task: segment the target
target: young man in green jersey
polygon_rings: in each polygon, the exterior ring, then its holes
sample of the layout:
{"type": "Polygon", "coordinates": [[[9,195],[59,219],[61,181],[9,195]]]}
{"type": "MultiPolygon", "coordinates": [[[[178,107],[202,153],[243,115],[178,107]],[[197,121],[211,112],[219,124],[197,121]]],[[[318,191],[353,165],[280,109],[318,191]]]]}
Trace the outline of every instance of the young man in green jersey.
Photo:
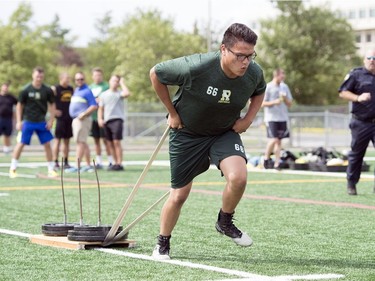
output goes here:
{"type": "Polygon", "coordinates": [[[162,260],[170,259],[169,251],[171,234],[177,222],[182,207],[190,192],[194,178],[208,169],[211,162],[216,165],[227,181],[222,196],[222,204],[216,224],[216,230],[229,237],[237,244],[243,246],[250,246],[253,242],[248,235],[237,228],[233,223],[233,216],[236,208],[245,190],[247,179],[246,154],[239,134],[247,131],[261,106],[266,86],[262,69],[254,60],[256,56],[255,48],[257,36],[251,29],[242,24],[234,23],[226,31],[219,51],[202,54],[196,54],[160,63],[153,67],[150,72],[150,78],[155,91],[169,113],[167,122],[171,129],[170,133],[169,144],[171,171],[171,193],[162,209],[160,223],[160,232],[156,246],[153,252],[153,258],[162,260]],[[173,100],[171,100],[167,85],[178,85],[179,87],[173,100]],[[241,110],[250,102],[246,115],[240,117],[241,110]]]}

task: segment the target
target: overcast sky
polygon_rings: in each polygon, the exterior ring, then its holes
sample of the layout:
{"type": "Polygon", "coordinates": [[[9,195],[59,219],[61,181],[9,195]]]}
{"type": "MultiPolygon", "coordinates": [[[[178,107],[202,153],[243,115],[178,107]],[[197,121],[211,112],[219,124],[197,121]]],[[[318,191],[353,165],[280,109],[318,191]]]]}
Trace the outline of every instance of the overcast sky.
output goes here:
{"type": "MultiPolygon", "coordinates": [[[[24,1],[14,0],[0,0],[0,21],[6,23],[11,15],[21,2],[26,2],[31,3],[34,13],[33,20],[33,24],[43,24],[50,23],[53,19],[55,14],[59,15],[62,27],[67,28],[71,30],[70,34],[77,37],[75,44],[77,46],[84,46],[93,38],[97,35],[94,25],[96,19],[102,18],[105,12],[111,11],[114,25],[120,24],[126,15],[132,15],[138,7],[143,10],[153,9],[157,9],[162,12],[163,17],[173,19],[176,28],[180,30],[191,31],[194,23],[197,22],[199,27],[206,26],[211,17],[211,27],[224,29],[233,22],[239,22],[250,25],[252,22],[262,18],[267,18],[275,16],[276,12],[269,0],[155,0],[47,0],[28,0],[24,1]]],[[[335,9],[352,5],[369,5],[374,1],[366,0],[345,1],[335,0],[308,0],[313,5],[325,3],[335,9]]]]}

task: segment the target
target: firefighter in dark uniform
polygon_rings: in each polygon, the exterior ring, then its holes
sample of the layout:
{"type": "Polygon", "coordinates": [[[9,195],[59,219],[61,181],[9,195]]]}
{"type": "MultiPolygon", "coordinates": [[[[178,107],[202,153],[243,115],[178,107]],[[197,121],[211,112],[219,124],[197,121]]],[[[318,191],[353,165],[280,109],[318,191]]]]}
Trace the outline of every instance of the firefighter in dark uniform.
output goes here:
{"type": "Polygon", "coordinates": [[[354,68],[345,78],[345,80],[339,89],[340,97],[344,99],[352,102],[352,118],[349,126],[351,130],[352,139],[351,144],[351,151],[349,152],[348,159],[349,162],[347,170],[347,191],[349,195],[357,195],[356,185],[359,181],[362,167],[363,159],[370,141],[371,141],[375,147],[375,50],[367,51],[364,61],[364,67],[354,68]]]}

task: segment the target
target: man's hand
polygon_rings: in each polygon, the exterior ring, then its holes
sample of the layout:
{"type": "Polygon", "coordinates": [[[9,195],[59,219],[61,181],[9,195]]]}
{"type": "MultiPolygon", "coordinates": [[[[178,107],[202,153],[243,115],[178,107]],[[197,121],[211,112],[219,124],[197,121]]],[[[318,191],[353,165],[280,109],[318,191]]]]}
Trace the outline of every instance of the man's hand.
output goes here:
{"type": "Polygon", "coordinates": [[[57,109],[55,111],[55,116],[57,117],[61,117],[62,115],[62,111],[57,109]]]}
{"type": "Polygon", "coordinates": [[[53,120],[48,120],[46,124],[46,129],[51,130],[51,129],[53,125],[53,120]]]}
{"type": "Polygon", "coordinates": [[[99,127],[102,127],[103,128],[105,123],[103,119],[98,119],[98,123],[99,127]]]}
{"type": "Polygon", "coordinates": [[[237,119],[233,127],[232,128],[235,132],[240,134],[246,132],[246,131],[250,126],[253,123],[241,118],[239,119],[237,119]]]}
{"type": "Polygon", "coordinates": [[[87,117],[86,116],[85,112],[83,112],[79,114],[78,117],[79,120],[83,120],[87,117]]]}
{"type": "Polygon", "coordinates": [[[22,125],[23,125],[22,121],[20,122],[16,122],[16,129],[17,131],[21,131],[22,129],[22,125]]]}
{"type": "Polygon", "coordinates": [[[274,105],[279,105],[283,102],[282,101],[279,97],[278,99],[276,99],[273,101],[274,105]]]}
{"type": "Polygon", "coordinates": [[[367,92],[366,93],[362,93],[362,94],[358,96],[357,101],[359,102],[363,102],[371,100],[371,93],[367,92]]]}
{"type": "Polygon", "coordinates": [[[181,120],[178,114],[172,116],[170,113],[168,116],[167,124],[172,128],[175,129],[180,129],[184,127],[184,125],[183,125],[181,120]]]}

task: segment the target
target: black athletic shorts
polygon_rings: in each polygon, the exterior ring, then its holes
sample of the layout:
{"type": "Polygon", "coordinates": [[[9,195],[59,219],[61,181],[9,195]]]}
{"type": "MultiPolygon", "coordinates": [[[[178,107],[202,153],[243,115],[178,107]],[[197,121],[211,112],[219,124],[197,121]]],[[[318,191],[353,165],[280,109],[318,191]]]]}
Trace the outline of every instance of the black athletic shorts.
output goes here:
{"type": "Polygon", "coordinates": [[[270,138],[276,138],[278,139],[289,138],[289,131],[287,127],[287,123],[286,121],[282,122],[277,122],[271,121],[267,123],[267,137],[270,138]]]}
{"type": "Polygon", "coordinates": [[[60,139],[68,139],[72,137],[73,136],[72,129],[72,119],[64,119],[56,118],[55,134],[55,138],[60,139]]]}
{"type": "Polygon", "coordinates": [[[188,129],[184,128],[179,130],[173,129],[170,130],[169,150],[170,155],[171,173],[171,184],[172,188],[179,188],[183,187],[192,181],[195,177],[204,172],[208,169],[211,163],[216,165],[220,170],[220,162],[227,157],[237,155],[243,157],[246,161],[246,155],[240,135],[233,131],[229,131],[219,136],[198,136],[192,133],[188,129]]]}
{"type": "Polygon", "coordinates": [[[12,118],[8,118],[0,117],[0,135],[11,136],[13,128],[13,122],[12,118]]]}
{"type": "Polygon", "coordinates": [[[121,119],[114,119],[106,122],[104,127],[105,131],[105,138],[109,141],[118,140],[122,140],[123,138],[123,120],[121,119]]]}
{"type": "Polygon", "coordinates": [[[99,128],[98,122],[97,120],[93,120],[92,123],[90,136],[92,136],[94,138],[105,138],[105,132],[104,128],[100,127],[99,128]]]}

